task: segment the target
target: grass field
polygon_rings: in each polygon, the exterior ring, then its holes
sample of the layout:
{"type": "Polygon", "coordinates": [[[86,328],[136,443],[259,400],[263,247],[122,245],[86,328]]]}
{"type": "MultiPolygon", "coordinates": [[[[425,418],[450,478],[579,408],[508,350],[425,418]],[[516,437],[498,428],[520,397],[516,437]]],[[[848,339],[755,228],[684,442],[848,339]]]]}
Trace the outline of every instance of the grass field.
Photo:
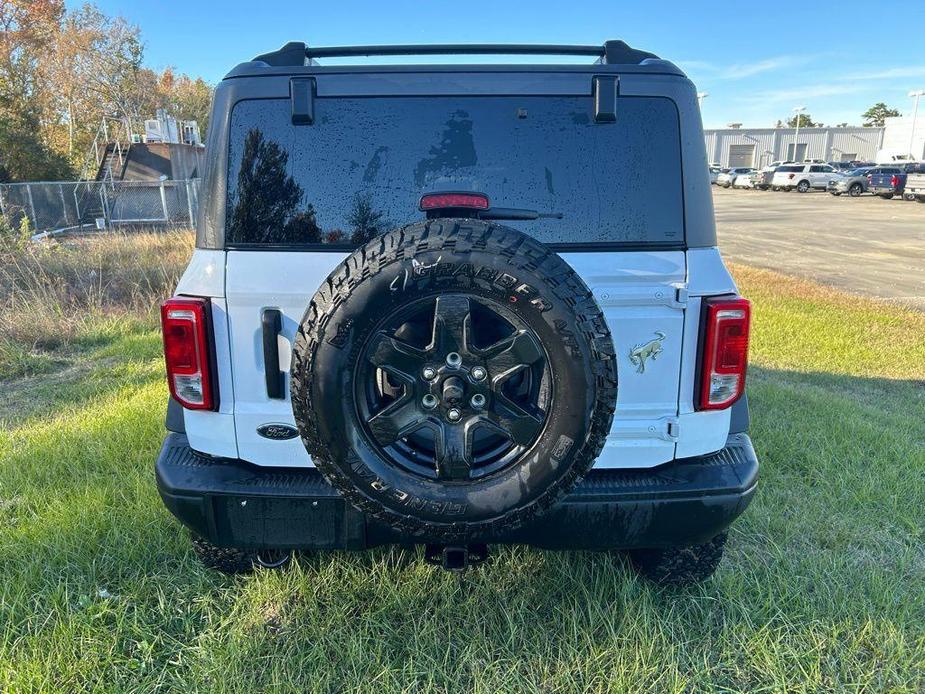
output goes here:
{"type": "Polygon", "coordinates": [[[757,500],[732,530],[725,559],[714,580],[693,589],[659,589],[638,578],[620,555],[547,553],[520,548],[501,549],[484,569],[460,577],[433,570],[407,550],[301,556],[290,570],[230,579],[198,567],[185,534],[160,504],[151,469],[160,444],[166,395],[155,316],[148,306],[172,284],[188,252],[190,236],[117,238],[115,253],[90,244],[1,261],[0,387],[0,691],[370,691],[641,691],[664,692],[715,691],[925,691],[925,315],[839,293],[772,273],[737,267],[734,274],[755,308],[750,395],[753,439],[763,465],[757,500]]]}

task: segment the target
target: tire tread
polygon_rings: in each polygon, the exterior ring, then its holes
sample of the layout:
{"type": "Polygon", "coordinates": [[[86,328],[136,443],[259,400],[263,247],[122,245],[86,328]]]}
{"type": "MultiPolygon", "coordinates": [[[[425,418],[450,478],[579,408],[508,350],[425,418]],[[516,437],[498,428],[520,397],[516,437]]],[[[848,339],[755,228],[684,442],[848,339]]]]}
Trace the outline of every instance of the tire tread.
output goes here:
{"type": "Polygon", "coordinates": [[[354,253],[337,268],[310,304],[296,336],[291,373],[292,403],[306,412],[312,412],[313,372],[311,365],[325,328],[337,307],[363,278],[422,252],[449,251],[464,253],[471,249],[503,256],[515,268],[529,267],[547,271],[548,287],[561,300],[571,305],[591,351],[591,366],[597,387],[591,423],[587,435],[567,472],[529,504],[484,521],[443,523],[427,521],[386,507],[357,488],[327,452],[327,446],[310,416],[299,426],[303,442],[318,470],[349,502],[372,518],[412,536],[455,541],[489,533],[494,534],[518,527],[554,505],[587,473],[602,450],[611,426],[616,403],[617,379],[614,348],[609,328],[590,290],[576,273],[543,244],[515,230],[483,221],[453,219],[413,223],[382,235],[354,253]]]}
{"type": "Polygon", "coordinates": [[[629,555],[635,567],[643,575],[658,584],[680,586],[690,585],[704,581],[713,575],[722,558],[728,533],[723,532],[704,544],[673,548],[660,548],[632,550],[629,555]]]}

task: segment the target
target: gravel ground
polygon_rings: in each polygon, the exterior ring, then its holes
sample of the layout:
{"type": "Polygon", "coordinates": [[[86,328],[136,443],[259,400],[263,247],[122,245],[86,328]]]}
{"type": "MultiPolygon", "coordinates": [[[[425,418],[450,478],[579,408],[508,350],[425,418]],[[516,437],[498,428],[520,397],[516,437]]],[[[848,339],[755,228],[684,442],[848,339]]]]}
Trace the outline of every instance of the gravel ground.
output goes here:
{"type": "Polygon", "coordinates": [[[896,198],[888,200],[866,195],[859,198],[837,197],[820,191],[807,194],[714,188],[714,200],[719,240],[725,259],[803,277],[847,291],[890,300],[925,311],[925,205],[896,198]]]}

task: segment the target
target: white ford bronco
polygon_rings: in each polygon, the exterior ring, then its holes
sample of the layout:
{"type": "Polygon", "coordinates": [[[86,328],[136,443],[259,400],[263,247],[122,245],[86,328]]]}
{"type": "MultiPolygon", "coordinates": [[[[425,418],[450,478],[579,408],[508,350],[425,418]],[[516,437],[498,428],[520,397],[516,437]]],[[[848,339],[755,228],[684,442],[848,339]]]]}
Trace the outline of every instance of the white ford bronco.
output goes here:
{"type": "Polygon", "coordinates": [[[485,559],[491,544],[516,543],[551,549],[624,550],[644,574],[664,584],[704,580],[718,567],[729,524],[746,508],[756,490],[757,468],[744,393],[750,314],[717,250],[709,175],[695,87],[675,65],[617,40],[601,46],[497,45],[309,47],[297,42],[235,67],[215,90],[195,253],[174,295],[161,306],[169,400],[166,439],[156,464],[157,486],[168,509],[192,531],[195,550],[208,566],[230,572],[284,564],[292,552],[420,544],[428,561],[456,570],[485,559]],[[588,57],[586,64],[329,65],[335,57],[435,54],[557,54],[588,57]]]}

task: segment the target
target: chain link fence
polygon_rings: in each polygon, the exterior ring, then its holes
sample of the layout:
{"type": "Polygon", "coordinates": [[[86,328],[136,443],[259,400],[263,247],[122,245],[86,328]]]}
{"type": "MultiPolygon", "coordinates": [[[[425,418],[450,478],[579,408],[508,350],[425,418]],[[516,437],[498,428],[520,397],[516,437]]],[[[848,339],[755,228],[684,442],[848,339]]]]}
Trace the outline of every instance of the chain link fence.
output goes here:
{"type": "Polygon", "coordinates": [[[188,180],[43,182],[0,184],[0,212],[12,226],[18,228],[24,219],[28,219],[31,227],[37,234],[51,234],[74,230],[103,230],[126,225],[178,227],[193,227],[197,216],[199,199],[199,179],[188,180]]]}

